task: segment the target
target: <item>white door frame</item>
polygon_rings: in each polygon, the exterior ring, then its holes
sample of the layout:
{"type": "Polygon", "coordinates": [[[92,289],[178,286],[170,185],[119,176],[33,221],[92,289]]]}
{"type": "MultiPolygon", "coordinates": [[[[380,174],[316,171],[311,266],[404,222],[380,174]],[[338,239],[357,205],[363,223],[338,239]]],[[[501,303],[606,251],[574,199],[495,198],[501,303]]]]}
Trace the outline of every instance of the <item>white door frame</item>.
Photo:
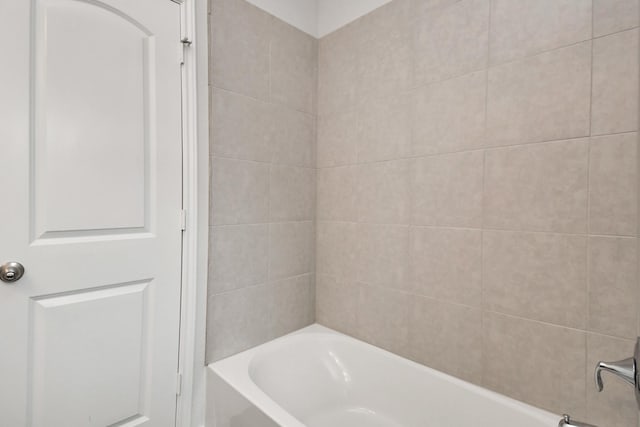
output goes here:
{"type": "Polygon", "coordinates": [[[184,50],[183,85],[183,207],[186,211],[185,230],[183,234],[181,314],[179,359],[180,391],[177,398],[176,427],[204,427],[205,399],[205,347],[208,257],[209,161],[208,110],[209,99],[208,74],[208,0],[173,0],[181,4],[181,37],[189,41],[184,50]]]}

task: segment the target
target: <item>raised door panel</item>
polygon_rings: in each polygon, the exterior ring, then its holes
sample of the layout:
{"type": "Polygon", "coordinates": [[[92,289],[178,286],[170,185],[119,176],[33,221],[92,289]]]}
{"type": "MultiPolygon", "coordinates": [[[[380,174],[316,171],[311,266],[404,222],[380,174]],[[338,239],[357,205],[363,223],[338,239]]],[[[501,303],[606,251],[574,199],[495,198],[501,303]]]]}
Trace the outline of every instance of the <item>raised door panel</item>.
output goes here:
{"type": "Polygon", "coordinates": [[[37,0],[34,27],[34,59],[33,106],[34,128],[32,144],[32,240],[51,237],[99,235],[149,230],[150,185],[149,176],[151,153],[154,148],[154,38],[146,28],[132,18],[99,2],[70,0],[37,0]]]}
{"type": "Polygon", "coordinates": [[[149,419],[146,398],[149,394],[146,371],[149,365],[147,345],[150,327],[149,306],[153,291],[152,281],[140,281],[78,292],[34,298],[31,302],[32,328],[29,358],[32,366],[29,391],[34,427],[64,426],[68,427],[124,425],[130,426],[142,424],[149,419]]]}

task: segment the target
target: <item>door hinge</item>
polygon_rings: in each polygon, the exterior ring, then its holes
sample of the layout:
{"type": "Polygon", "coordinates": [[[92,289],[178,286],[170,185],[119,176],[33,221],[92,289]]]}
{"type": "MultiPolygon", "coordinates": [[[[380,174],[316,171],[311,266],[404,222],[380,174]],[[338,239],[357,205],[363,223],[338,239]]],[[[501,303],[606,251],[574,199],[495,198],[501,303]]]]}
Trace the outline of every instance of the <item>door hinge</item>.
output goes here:
{"type": "Polygon", "coordinates": [[[180,65],[183,65],[185,61],[184,58],[184,51],[187,47],[191,46],[192,42],[189,38],[185,37],[180,40],[179,53],[179,61],[180,65]]]}
{"type": "Polygon", "coordinates": [[[179,371],[177,374],[176,381],[176,395],[181,395],[182,387],[182,375],[179,371]]]}
{"type": "Polygon", "coordinates": [[[182,211],[181,209],[181,217],[180,222],[181,230],[186,230],[187,226],[187,211],[183,209],[182,211]]]}

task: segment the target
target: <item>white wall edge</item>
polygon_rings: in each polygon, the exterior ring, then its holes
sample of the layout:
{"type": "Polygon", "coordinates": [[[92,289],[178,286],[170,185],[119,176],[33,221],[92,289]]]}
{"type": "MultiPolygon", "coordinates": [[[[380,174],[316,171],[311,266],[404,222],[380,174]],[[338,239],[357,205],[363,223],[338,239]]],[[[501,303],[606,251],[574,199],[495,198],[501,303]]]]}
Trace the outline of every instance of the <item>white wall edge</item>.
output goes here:
{"type": "Polygon", "coordinates": [[[184,50],[183,81],[183,208],[187,210],[186,227],[183,236],[183,263],[180,341],[178,371],[182,377],[181,392],[177,399],[176,427],[204,426],[206,397],[205,392],[206,304],[208,248],[209,167],[208,105],[209,101],[208,70],[208,0],[184,0],[181,6],[181,37],[189,39],[192,43],[184,50]]]}

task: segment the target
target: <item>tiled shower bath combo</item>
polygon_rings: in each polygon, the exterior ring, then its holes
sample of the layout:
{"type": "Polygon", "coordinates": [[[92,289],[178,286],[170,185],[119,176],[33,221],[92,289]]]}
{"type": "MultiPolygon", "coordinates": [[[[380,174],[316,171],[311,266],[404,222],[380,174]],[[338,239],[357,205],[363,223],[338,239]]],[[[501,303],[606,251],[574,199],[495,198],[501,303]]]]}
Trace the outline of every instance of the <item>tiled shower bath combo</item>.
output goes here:
{"type": "Polygon", "coordinates": [[[638,411],[630,386],[611,378],[599,394],[592,381],[597,361],[629,358],[639,334],[638,225],[639,10],[638,0],[394,0],[318,40],[243,0],[210,0],[210,67],[211,195],[207,362],[213,363],[316,322],[426,366],[556,414],[564,413],[601,427],[637,427],[638,411]]]}

